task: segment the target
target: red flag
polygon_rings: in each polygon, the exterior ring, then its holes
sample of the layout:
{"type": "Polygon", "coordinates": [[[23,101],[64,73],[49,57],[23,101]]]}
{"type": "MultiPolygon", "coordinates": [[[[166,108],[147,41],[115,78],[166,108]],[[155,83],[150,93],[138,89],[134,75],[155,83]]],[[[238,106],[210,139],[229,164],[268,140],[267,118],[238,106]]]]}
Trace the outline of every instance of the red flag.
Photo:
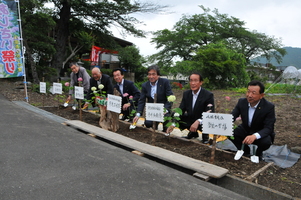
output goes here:
{"type": "Polygon", "coordinates": [[[101,48],[96,46],[92,46],[91,57],[90,56],[91,61],[98,62],[99,60],[99,54],[101,50],[101,48]]]}
{"type": "Polygon", "coordinates": [[[92,49],[90,57],[90,61],[95,62],[97,62],[98,64],[99,59],[99,55],[103,53],[118,54],[118,51],[112,50],[107,49],[95,46],[92,46],[92,49]]]}

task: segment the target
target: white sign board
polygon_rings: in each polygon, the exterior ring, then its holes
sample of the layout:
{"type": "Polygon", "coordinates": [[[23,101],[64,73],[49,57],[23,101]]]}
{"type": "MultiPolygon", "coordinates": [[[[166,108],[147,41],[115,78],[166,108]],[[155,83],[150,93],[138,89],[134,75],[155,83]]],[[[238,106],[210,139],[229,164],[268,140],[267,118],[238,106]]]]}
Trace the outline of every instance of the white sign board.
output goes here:
{"type": "Polygon", "coordinates": [[[62,83],[53,83],[53,94],[62,94],[62,83]]]}
{"type": "Polygon", "coordinates": [[[231,136],[233,135],[233,118],[232,114],[211,113],[204,112],[203,115],[203,132],[205,133],[218,135],[231,136]]]}
{"type": "Polygon", "coordinates": [[[114,95],[108,94],[107,106],[107,110],[109,110],[116,113],[121,113],[122,99],[120,96],[116,96],[114,95]]]}
{"type": "Polygon", "coordinates": [[[161,122],[165,121],[164,120],[164,104],[160,103],[146,103],[146,120],[161,122]]]}
{"type": "Polygon", "coordinates": [[[40,82],[40,93],[46,93],[46,82],[40,82]]]}
{"type": "Polygon", "coordinates": [[[75,99],[84,99],[84,92],[83,87],[76,86],[74,87],[75,95],[75,99]]]}

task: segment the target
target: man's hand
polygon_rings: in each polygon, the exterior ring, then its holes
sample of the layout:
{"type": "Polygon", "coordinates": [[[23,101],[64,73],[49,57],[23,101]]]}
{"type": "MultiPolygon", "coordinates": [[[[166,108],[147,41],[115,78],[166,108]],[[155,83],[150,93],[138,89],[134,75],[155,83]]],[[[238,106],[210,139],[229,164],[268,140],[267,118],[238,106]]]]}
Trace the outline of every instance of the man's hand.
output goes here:
{"type": "Polygon", "coordinates": [[[83,108],[83,110],[87,108],[89,104],[90,103],[86,102],[83,107],[82,110],[83,108]]]}
{"type": "Polygon", "coordinates": [[[125,110],[127,110],[130,106],[132,104],[129,103],[125,103],[127,104],[124,104],[122,109],[125,110]]]}
{"type": "Polygon", "coordinates": [[[197,131],[200,123],[197,119],[190,127],[189,131],[193,132],[197,132],[197,131]]]}
{"type": "Polygon", "coordinates": [[[139,119],[139,116],[135,116],[133,119],[133,123],[137,123],[139,119]]]}
{"type": "Polygon", "coordinates": [[[66,102],[70,102],[72,98],[72,96],[70,95],[68,95],[66,102]]]}
{"type": "Polygon", "coordinates": [[[242,143],[247,144],[248,144],[248,145],[253,143],[256,139],[256,136],[254,135],[250,135],[248,136],[244,139],[242,143]]]}

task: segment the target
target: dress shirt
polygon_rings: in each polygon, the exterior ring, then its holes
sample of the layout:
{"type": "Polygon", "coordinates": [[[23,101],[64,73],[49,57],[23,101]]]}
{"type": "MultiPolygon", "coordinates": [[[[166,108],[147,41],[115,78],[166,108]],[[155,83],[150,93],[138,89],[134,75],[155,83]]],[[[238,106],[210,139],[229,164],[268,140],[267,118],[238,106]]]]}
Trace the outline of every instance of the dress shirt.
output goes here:
{"type": "Polygon", "coordinates": [[[151,83],[150,82],[151,87],[151,96],[154,100],[154,94],[158,93],[157,92],[157,87],[158,79],[155,83],[155,85],[154,85],[151,83]]]}
{"type": "Polygon", "coordinates": [[[193,97],[192,100],[192,109],[193,109],[199,94],[201,90],[201,86],[196,94],[195,95],[193,90],[192,92],[193,97]]]}
{"type": "MultiPolygon", "coordinates": [[[[249,119],[248,124],[250,128],[251,124],[255,111],[257,107],[260,102],[260,100],[253,108],[250,104],[250,102],[248,105],[249,107],[248,114],[249,119]]],[[[260,139],[262,137],[258,134],[260,133],[254,133],[253,135],[257,136],[256,137],[256,139],[260,139]]]]}
{"type": "Polygon", "coordinates": [[[124,80],[123,78],[120,84],[118,84],[121,94],[122,96],[123,94],[123,86],[124,80]]]}

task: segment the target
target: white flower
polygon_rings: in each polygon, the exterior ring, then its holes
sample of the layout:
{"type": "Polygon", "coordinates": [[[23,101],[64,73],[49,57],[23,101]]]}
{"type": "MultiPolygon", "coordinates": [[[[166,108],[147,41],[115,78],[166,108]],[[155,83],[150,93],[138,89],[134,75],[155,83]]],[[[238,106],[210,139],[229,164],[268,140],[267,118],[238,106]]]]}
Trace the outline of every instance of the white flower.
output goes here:
{"type": "Polygon", "coordinates": [[[91,89],[92,91],[96,91],[97,88],[96,87],[92,87],[91,89]]]}
{"type": "Polygon", "coordinates": [[[180,114],[176,112],[174,115],[174,117],[179,117],[180,115],[180,114]]]}
{"type": "Polygon", "coordinates": [[[104,85],[102,84],[101,83],[98,87],[100,90],[104,88],[104,85]]]}
{"type": "Polygon", "coordinates": [[[167,100],[170,102],[174,102],[176,100],[176,96],[175,95],[171,95],[167,97],[167,100]]]}

